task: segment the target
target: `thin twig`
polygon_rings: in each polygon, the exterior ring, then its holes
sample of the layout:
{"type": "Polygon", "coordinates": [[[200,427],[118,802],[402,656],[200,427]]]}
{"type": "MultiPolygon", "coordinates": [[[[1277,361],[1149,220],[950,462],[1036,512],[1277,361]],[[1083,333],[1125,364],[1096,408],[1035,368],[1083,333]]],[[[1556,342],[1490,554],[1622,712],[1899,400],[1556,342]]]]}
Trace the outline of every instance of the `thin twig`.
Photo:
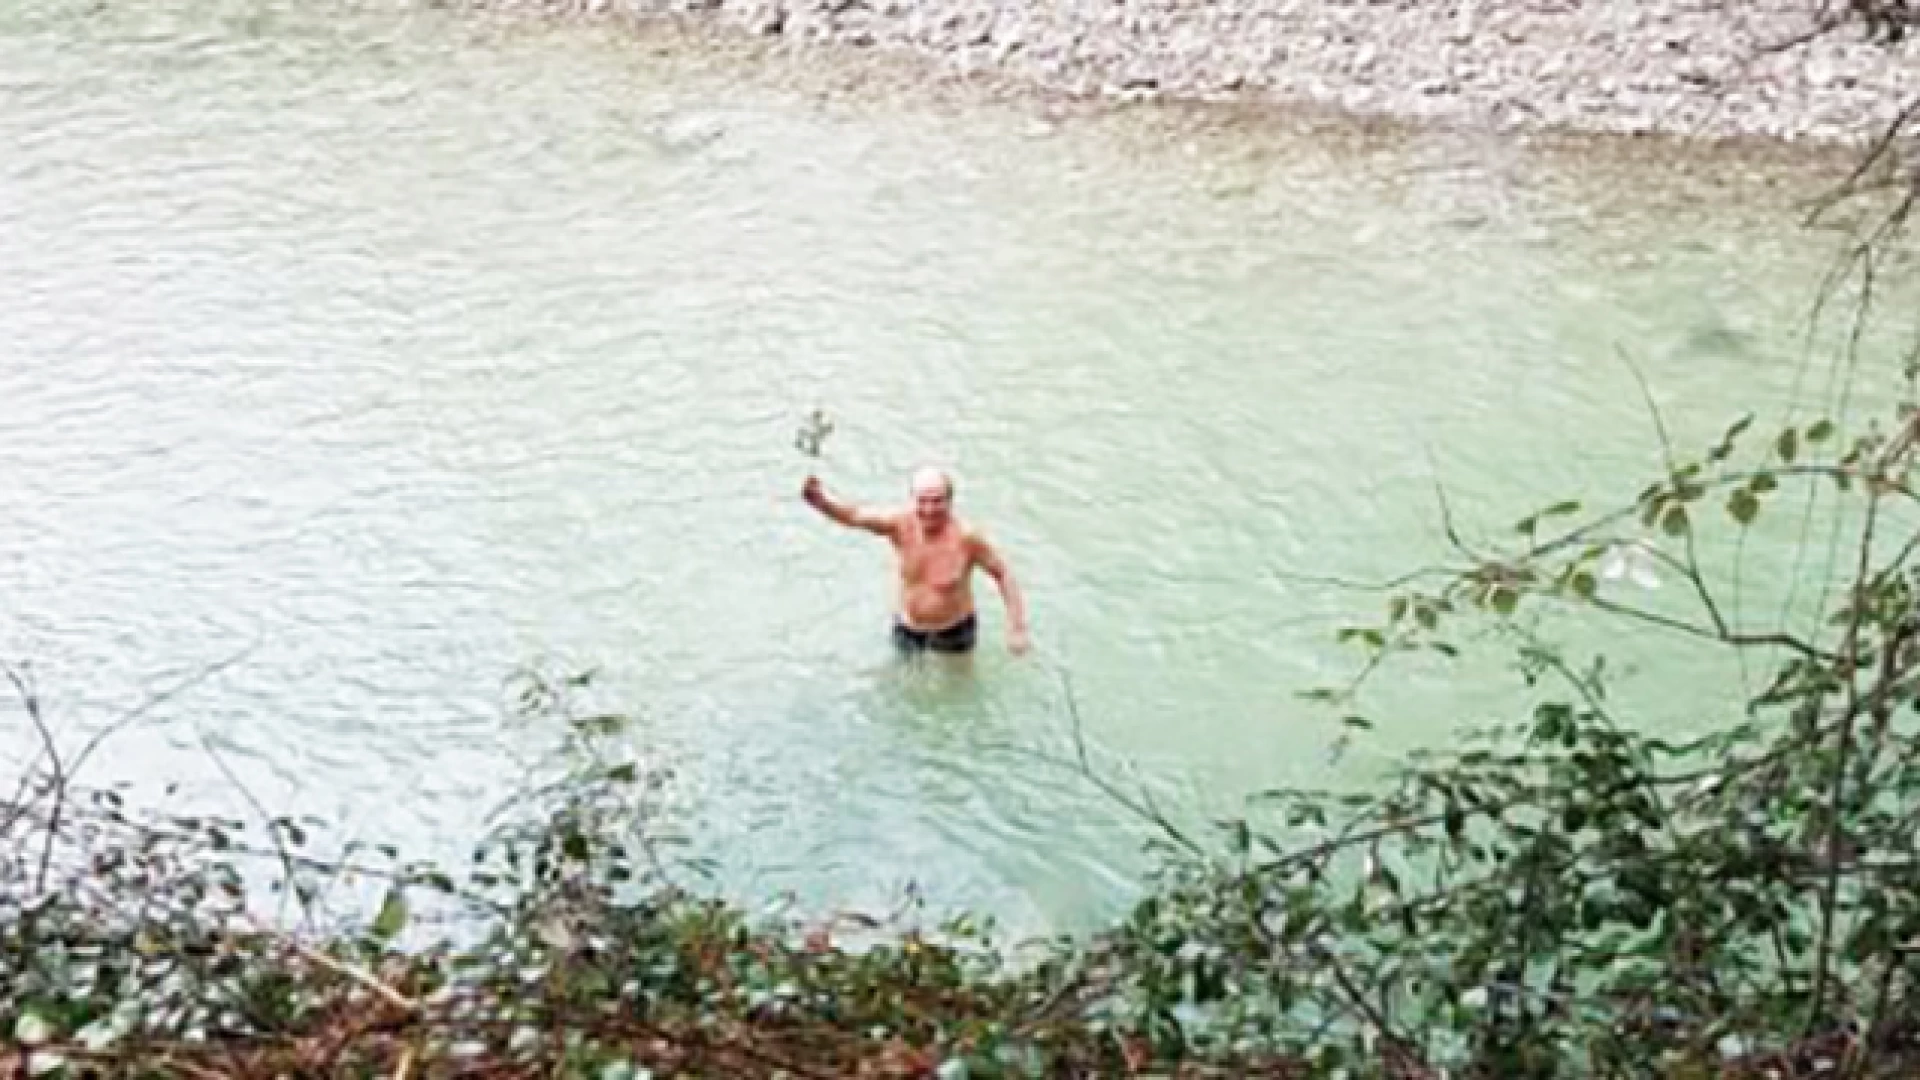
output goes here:
{"type": "Polygon", "coordinates": [[[1393,577],[1376,581],[1366,581],[1336,576],[1302,574],[1277,568],[1267,568],[1266,574],[1280,581],[1360,592],[1388,592],[1405,587],[1419,580],[1437,578],[1454,579],[1468,571],[1460,568],[1447,566],[1430,566],[1393,577]]]}
{"type": "Polygon", "coordinates": [[[1488,561],[1480,554],[1465,544],[1458,531],[1451,508],[1443,486],[1436,477],[1433,485],[1435,495],[1442,518],[1443,531],[1450,544],[1460,553],[1477,564],[1483,564],[1488,561]]]}
{"type": "Polygon", "coordinates": [[[0,820],[0,840],[10,834],[14,825],[26,816],[32,803],[27,796],[40,771],[40,761],[46,757],[46,746],[43,742],[39,747],[34,758],[21,774],[11,798],[0,807],[6,811],[5,817],[0,820]]]}
{"type": "Polygon", "coordinates": [[[1623,347],[1616,346],[1616,355],[1633,376],[1645,402],[1661,447],[1663,459],[1669,477],[1675,476],[1678,470],[1673,441],[1648,383],[1643,374],[1623,347]]]}
{"type": "Polygon", "coordinates": [[[1759,45],[1754,51],[1756,56],[1765,56],[1790,51],[1807,44],[1836,30],[1847,21],[1846,16],[1833,14],[1829,4],[1823,4],[1822,9],[1811,26],[1807,29],[1775,42],[1759,45]]]}
{"type": "Polygon", "coordinates": [[[274,819],[265,808],[233,771],[213,745],[205,730],[196,725],[196,734],[199,742],[217,768],[254,811],[278,855],[284,876],[285,891],[283,895],[281,910],[284,915],[285,896],[291,893],[300,905],[304,922],[311,928],[313,922],[311,906],[301,886],[297,870],[274,819]]]}
{"type": "Polygon", "coordinates": [[[1603,612],[1635,619],[1691,636],[1735,646],[1750,647],[1778,646],[1792,649],[1811,659],[1826,660],[1837,659],[1833,655],[1814,648],[1790,634],[1782,632],[1752,633],[1721,633],[1709,627],[1704,627],[1665,615],[1595,596],[1584,601],[1603,612]]]}
{"type": "MultiPolygon", "coordinates": [[[[13,798],[5,807],[10,812],[0,824],[0,837],[4,837],[25,813],[25,791],[39,771],[40,762],[50,756],[55,759],[56,770],[69,786],[91,756],[108,738],[136,722],[159,706],[245,659],[260,645],[258,639],[243,650],[205,667],[177,683],[151,696],[93,734],[69,763],[62,768],[52,742],[38,716],[30,710],[41,733],[41,742],[34,758],[23,772],[13,798]]],[[[16,689],[20,687],[20,682],[9,667],[16,689]]]]}
{"type": "Polygon", "coordinates": [[[170,1056],[164,1063],[167,1067],[179,1069],[186,1074],[199,1080],[232,1080],[231,1076],[197,1064],[193,1062],[170,1056]]]}
{"type": "Polygon", "coordinates": [[[4,664],[5,674],[19,697],[40,739],[43,751],[52,764],[52,796],[53,800],[35,879],[34,892],[44,892],[46,878],[50,868],[53,849],[56,845],[64,811],[68,785],[68,774],[61,759],[56,742],[46,722],[38,696],[16,667],[4,664]]]}
{"type": "Polygon", "coordinates": [[[420,1011],[420,1004],[359,967],[336,959],[321,951],[308,946],[293,937],[261,928],[261,932],[272,937],[309,962],[325,968],[362,986],[396,1007],[410,1013],[420,1011]]]}
{"type": "MultiPolygon", "coordinates": [[[[1386,1019],[1354,984],[1337,957],[1327,947],[1319,946],[1315,950],[1345,997],[1378,1033],[1387,1047],[1405,1063],[1417,1060],[1406,1041],[1394,1031],[1386,1019]]],[[[1265,927],[1260,926],[1261,934],[1266,937],[1265,927]]]]}
{"type": "Polygon", "coordinates": [[[1920,117],[1920,98],[1914,98],[1881,131],[1847,177],[1832,190],[1815,201],[1805,220],[1808,227],[1816,226],[1824,215],[1838,205],[1858,195],[1864,190],[1861,185],[1868,173],[1886,160],[1903,130],[1920,117]]]}
{"type": "Polygon", "coordinates": [[[1070,676],[1064,666],[1049,664],[1062,688],[1065,705],[1069,716],[1076,755],[1083,776],[1119,805],[1159,828],[1166,836],[1191,853],[1197,855],[1204,854],[1203,849],[1171,821],[1152,800],[1151,794],[1143,789],[1144,802],[1126,793],[1097,773],[1091,765],[1083,731],[1082,719],[1070,676]]]}
{"type": "Polygon", "coordinates": [[[1829,867],[1820,898],[1820,925],[1811,992],[1809,996],[1807,1026],[1809,1032],[1816,1027],[1823,1010],[1831,960],[1832,940],[1840,877],[1840,849],[1844,841],[1843,806],[1855,724],[1859,715],[1858,678],[1860,629],[1865,619],[1867,581],[1880,499],[1870,493],[1865,522],[1862,526],[1854,589],[1854,599],[1845,641],[1847,711],[1841,719],[1829,802],[1825,846],[1829,867]]]}
{"type": "Polygon", "coordinates": [[[209,664],[174,684],[150,696],[141,703],[95,733],[82,748],[73,761],[71,772],[77,775],[86,761],[108,738],[136,722],[155,709],[198,685],[244,661],[259,647],[260,642],[257,638],[253,643],[222,659],[209,664]]]}

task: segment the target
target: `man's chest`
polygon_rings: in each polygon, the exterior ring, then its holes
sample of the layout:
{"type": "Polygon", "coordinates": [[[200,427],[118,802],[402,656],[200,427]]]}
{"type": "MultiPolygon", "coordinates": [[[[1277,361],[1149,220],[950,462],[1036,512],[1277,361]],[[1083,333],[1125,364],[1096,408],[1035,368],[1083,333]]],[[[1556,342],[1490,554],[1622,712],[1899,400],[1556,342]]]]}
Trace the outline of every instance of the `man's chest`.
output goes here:
{"type": "Polygon", "coordinates": [[[967,574],[971,567],[971,556],[963,540],[956,536],[937,540],[910,538],[900,546],[901,571],[904,577],[917,583],[936,585],[957,585],[967,574]]]}

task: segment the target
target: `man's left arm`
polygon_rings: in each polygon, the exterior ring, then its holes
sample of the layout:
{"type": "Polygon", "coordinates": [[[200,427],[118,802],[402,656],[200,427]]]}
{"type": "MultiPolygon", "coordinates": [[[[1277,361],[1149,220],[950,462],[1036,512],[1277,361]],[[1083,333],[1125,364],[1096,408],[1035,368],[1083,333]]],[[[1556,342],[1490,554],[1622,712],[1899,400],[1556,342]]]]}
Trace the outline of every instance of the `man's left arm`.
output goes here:
{"type": "Polygon", "coordinates": [[[1008,646],[1016,654],[1027,652],[1029,645],[1026,604],[1017,580],[999,552],[982,534],[975,532],[971,538],[976,563],[992,578],[1001,594],[1008,613],[1008,646]]]}

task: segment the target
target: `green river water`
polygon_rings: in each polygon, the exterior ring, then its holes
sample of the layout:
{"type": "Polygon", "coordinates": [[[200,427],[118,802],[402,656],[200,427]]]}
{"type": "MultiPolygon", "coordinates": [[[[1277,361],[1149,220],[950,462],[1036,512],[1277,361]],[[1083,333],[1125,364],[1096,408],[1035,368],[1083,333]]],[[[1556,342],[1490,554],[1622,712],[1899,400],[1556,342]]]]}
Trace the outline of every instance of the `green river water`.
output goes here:
{"type": "MultiPolygon", "coordinates": [[[[212,805],[240,806],[208,743],[259,801],[428,855],[455,856],[557,734],[509,716],[503,681],[526,662],[598,671],[593,700],[635,715],[634,746],[672,773],[673,812],[732,892],[882,909],[912,881],[938,905],[989,908],[1018,929],[1086,926],[1129,897],[1146,830],[1056,761],[1073,755],[1060,671],[1069,671],[1092,757],[1187,822],[1231,812],[1264,786],[1362,781],[1402,749],[1447,743],[1461,721],[1512,718],[1518,700],[1498,663],[1411,666],[1376,697],[1375,728],[1333,755],[1337,723],[1296,696],[1359,662],[1331,633],[1382,605],[1296,576],[1380,577],[1445,557],[1434,488],[1481,534],[1559,497],[1631,498],[1660,460],[1632,358],[1682,444],[1701,445],[1747,408],[1771,422],[1847,398],[1852,414],[1875,405],[1890,379],[1837,379],[1800,331],[1832,242],[1796,230],[1796,205],[1831,179],[1835,163],[1645,145],[1551,146],[1498,137],[1145,111],[1048,121],[1043,104],[922,90],[880,68],[857,89],[805,58],[758,61],[605,28],[501,23],[443,13],[262,0],[15,0],[0,22],[0,654],[28,661],[66,740],[226,656],[245,657],[166,700],[110,742],[88,769],[212,805]],[[1007,656],[998,601],[984,585],[984,647],[971,673],[897,665],[886,651],[889,563],[877,542],[828,527],[800,505],[795,426],[816,405],[838,420],[821,471],[842,495],[891,501],[922,459],[957,471],[960,509],[996,535],[1032,597],[1036,654],[1007,656]]],[[[1599,624],[1583,642],[1614,654],[1624,696],[1649,723],[1695,730],[1737,712],[1738,672],[1705,651],[1599,624]]],[[[1745,552],[1745,580],[1765,585],[1793,572],[1790,530],[1745,552]]],[[[0,744],[25,755],[32,733],[11,719],[0,744]]]]}

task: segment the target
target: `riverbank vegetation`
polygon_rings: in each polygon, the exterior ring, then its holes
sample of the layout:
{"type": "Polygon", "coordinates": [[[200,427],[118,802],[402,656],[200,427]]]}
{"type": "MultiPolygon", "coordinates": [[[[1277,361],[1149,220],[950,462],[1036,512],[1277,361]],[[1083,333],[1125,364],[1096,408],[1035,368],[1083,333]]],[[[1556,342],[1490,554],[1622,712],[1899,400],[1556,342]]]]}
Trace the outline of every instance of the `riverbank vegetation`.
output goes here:
{"type": "Polygon", "coordinates": [[[1567,502],[1528,513],[1496,548],[1472,545],[1450,526],[1458,564],[1381,585],[1382,619],[1339,633],[1365,655],[1356,680],[1307,694],[1361,727],[1366,689],[1406,656],[1453,657],[1468,639],[1512,649],[1524,719],[1480,731],[1450,752],[1411,759],[1382,790],[1360,795],[1284,789],[1260,796],[1260,813],[1203,837],[1167,824],[1159,873],[1117,926],[1019,958],[964,921],[926,933],[762,919],[687,887],[692,865],[658,808],[661,780],[615,752],[620,719],[578,706],[588,680],[527,676],[518,700],[570,732],[557,782],[532,792],[460,869],[404,864],[390,848],[327,845],[312,822],[169,817],[80,783],[77,753],[49,730],[28,672],[8,673],[42,748],[0,813],[0,1022],[9,1039],[4,1066],[14,1076],[861,1076],[1892,1077],[1920,1072],[1920,733],[1919,494],[1909,480],[1918,429],[1910,400],[1858,435],[1825,418],[1763,433],[1745,418],[1693,455],[1670,446],[1664,471],[1616,508],[1593,514],[1567,502]],[[1556,649],[1530,615],[1547,609],[1703,641],[1767,662],[1738,723],[1692,739],[1664,738],[1614,711],[1604,659],[1556,649]],[[1832,600],[1815,628],[1741,625],[1701,552],[1819,497],[1840,535],[1832,600]]]}

